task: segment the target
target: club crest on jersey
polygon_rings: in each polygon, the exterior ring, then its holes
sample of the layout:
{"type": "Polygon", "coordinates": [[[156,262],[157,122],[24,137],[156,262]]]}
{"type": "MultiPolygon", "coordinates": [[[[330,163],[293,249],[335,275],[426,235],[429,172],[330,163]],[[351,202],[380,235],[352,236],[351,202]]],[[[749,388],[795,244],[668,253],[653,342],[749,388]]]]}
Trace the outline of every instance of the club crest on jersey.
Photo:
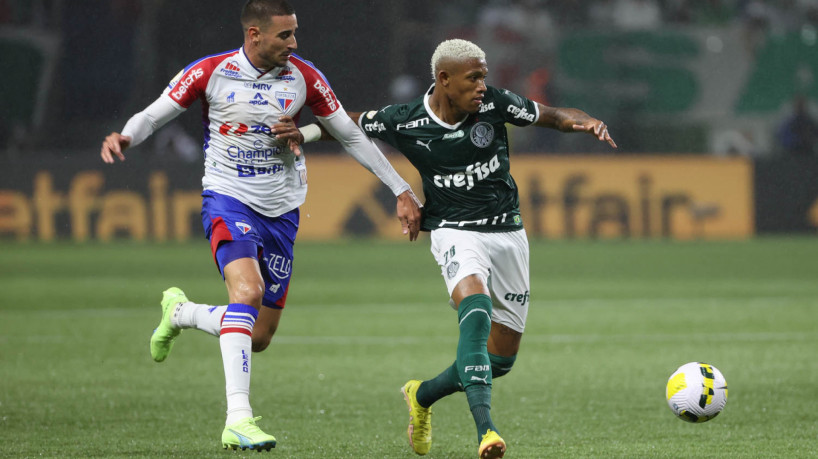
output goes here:
{"type": "Polygon", "coordinates": [[[244,222],[236,222],[235,224],[243,234],[247,234],[252,228],[250,225],[244,222]]]}
{"type": "Polygon", "coordinates": [[[279,104],[282,109],[286,111],[292,104],[296,97],[296,93],[292,92],[276,91],[275,93],[275,97],[279,104]]]}
{"type": "Polygon", "coordinates": [[[490,145],[494,137],[494,129],[491,124],[484,122],[478,122],[471,128],[470,137],[473,144],[479,148],[484,148],[490,145]]]}

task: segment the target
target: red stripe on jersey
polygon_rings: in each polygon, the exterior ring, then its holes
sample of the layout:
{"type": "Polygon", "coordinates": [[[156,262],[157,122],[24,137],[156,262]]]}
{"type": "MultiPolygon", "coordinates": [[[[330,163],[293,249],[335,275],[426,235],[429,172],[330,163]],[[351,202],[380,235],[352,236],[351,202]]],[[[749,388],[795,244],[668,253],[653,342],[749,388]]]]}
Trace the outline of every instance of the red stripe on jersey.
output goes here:
{"type": "Polygon", "coordinates": [[[306,85],[307,92],[305,104],[310,107],[314,115],[324,117],[331,115],[339,109],[341,105],[328,83],[320,72],[316,68],[295,56],[291,56],[289,62],[295,66],[302,74],[306,85]]]}
{"type": "Polygon", "coordinates": [[[235,50],[230,52],[204,58],[196,62],[192,65],[182,74],[171,88],[168,95],[181,106],[188,109],[196,99],[200,98],[204,99],[206,88],[211,77],[216,68],[225,60],[237,54],[239,50],[235,50]]]}

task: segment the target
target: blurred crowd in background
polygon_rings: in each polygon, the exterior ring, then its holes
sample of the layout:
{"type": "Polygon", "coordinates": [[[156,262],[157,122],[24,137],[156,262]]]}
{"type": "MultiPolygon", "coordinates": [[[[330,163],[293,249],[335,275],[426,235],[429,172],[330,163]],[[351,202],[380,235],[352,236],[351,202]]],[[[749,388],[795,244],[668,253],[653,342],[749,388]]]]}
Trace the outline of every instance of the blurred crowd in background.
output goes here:
{"type": "MultiPolygon", "coordinates": [[[[299,17],[299,54],[314,62],[326,75],[345,107],[356,112],[410,99],[422,93],[432,82],[428,61],[437,42],[455,37],[473,40],[487,52],[490,85],[503,87],[549,105],[578,107],[606,121],[623,152],[767,156],[818,156],[818,0],[446,0],[325,2],[291,0],[299,17]]],[[[3,61],[0,83],[0,149],[9,160],[24,159],[30,154],[93,155],[107,132],[121,129],[128,117],[151,102],[178,71],[199,57],[238,47],[243,40],[238,18],[243,1],[191,0],[0,0],[0,51],[3,61]]],[[[200,160],[201,121],[198,106],[155,135],[147,147],[151,154],[200,160]]],[[[538,130],[513,129],[511,135],[516,150],[554,154],[603,153],[603,149],[592,141],[538,130]]],[[[317,145],[309,150],[338,151],[336,144],[317,145]]]]}

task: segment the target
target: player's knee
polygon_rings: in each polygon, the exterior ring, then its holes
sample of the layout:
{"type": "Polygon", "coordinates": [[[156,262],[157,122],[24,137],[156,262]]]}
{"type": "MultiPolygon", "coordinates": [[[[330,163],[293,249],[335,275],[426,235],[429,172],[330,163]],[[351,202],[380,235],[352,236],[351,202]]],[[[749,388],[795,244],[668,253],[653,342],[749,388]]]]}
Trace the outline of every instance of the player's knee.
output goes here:
{"type": "Polygon", "coordinates": [[[491,319],[492,305],[490,297],[484,294],[476,294],[465,298],[461,301],[458,311],[458,317],[462,336],[464,333],[475,334],[482,338],[487,339],[491,326],[491,319]]]}
{"type": "Polygon", "coordinates": [[[510,356],[500,356],[495,354],[489,353],[489,359],[491,364],[492,374],[492,378],[497,378],[502,376],[510,372],[513,366],[516,359],[516,355],[510,356]]]}
{"type": "Polygon", "coordinates": [[[231,302],[253,305],[260,305],[265,291],[263,282],[259,284],[252,282],[238,282],[230,288],[229,295],[231,299],[231,302]]]}

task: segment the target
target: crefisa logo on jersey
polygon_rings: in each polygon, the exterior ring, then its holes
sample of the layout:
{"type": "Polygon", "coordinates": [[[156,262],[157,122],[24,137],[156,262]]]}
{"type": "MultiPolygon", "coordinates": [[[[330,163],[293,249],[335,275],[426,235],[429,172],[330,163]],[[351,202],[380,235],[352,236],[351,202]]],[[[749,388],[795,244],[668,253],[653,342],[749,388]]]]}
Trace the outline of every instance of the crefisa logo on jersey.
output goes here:
{"type": "Polygon", "coordinates": [[[286,111],[292,104],[296,97],[296,93],[292,92],[276,91],[275,93],[275,97],[279,104],[282,109],[286,111]]]}
{"type": "Polygon", "coordinates": [[[477,122],[472,128],[470,132],[470,137],[473,144],[480,148],[484,148],[490,145],[494,136],[494,129],[491,124],[484,122],[477,122]]]}

